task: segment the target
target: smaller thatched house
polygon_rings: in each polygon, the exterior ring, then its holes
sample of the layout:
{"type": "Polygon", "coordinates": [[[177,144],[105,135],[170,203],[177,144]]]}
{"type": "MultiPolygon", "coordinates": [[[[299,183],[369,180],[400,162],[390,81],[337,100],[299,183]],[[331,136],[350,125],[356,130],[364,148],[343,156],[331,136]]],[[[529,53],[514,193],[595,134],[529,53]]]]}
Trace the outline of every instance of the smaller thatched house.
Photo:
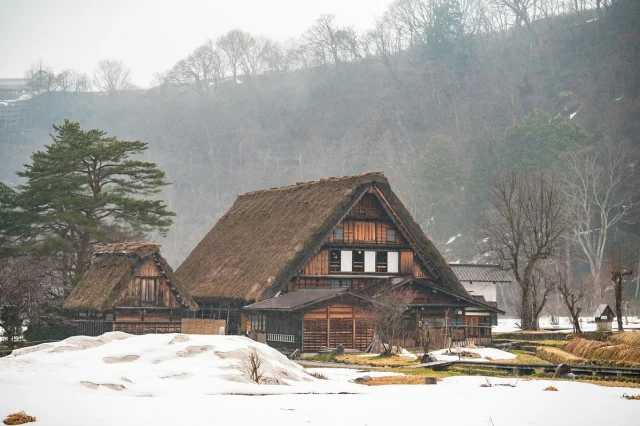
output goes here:
{"type": "Polygon", "coordinates": [[[161,245],[145,242],[111,244],[94,248],[95,259],[90,268],[72,292],[64,304],[64,308],[79,310],[78,333],[84,335],[98,335],[108,331],[121,331],[134,334],[181,332],[182,311],[196,311],[199,307],[176,278],[173,271],[159,252],[161,245]]]}

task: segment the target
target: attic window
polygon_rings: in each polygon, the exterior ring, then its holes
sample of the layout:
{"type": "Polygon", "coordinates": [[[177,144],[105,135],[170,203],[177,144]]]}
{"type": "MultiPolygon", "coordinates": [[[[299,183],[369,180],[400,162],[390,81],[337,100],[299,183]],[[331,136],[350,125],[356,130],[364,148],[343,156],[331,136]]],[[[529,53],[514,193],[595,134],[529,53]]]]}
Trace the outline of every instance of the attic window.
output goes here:
{"type": "Polygon", "coordinates": [[[141,287],[140,292],[140,298],[142,306],[146,306],[153,305],[156,300],[156,278],[139,278],[141,287]]]}
{"type": "Polygon", "coordinates": [[[340,226],[338,227],[336,227],[333,232],[333,237],[335,241],[343,241],[344,239],[344,228],[340,226]]]}
{"type": "Polygon", "coordinates": [[[394,229],[388,229],[386,232],[386,241],[395,243],[396,241],[396,230],[394,229]]]}

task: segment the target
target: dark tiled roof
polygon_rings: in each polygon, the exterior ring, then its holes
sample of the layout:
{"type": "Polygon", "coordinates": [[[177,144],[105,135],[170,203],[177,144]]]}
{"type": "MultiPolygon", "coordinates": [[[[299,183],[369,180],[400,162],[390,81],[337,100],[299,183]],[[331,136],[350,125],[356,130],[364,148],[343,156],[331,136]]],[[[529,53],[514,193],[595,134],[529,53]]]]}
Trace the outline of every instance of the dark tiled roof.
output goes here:
{"type": "Polygon", "coordinates": [[[264,300],[244,307],[247,310],[293,310],[328,299],[340,294],[349,292],[347,288],[329,288],[325,289],[302,289],[295,291],[276,297],[264,300]]]}
{"type": "Polygon", "coordinates": [[[464,264],[449,264],[459,281],[484,282],[512,282],[513,280],[506,271],[499,269],[498,265],[486,265],[464,264]]]}

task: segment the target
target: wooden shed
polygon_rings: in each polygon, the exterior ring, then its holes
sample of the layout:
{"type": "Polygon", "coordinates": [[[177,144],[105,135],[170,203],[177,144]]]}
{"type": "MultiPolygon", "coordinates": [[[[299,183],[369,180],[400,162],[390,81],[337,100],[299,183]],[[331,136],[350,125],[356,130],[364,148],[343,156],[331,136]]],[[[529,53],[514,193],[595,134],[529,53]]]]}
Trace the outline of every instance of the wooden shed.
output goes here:
{"type": "Polygon", "coordinates": [[[594,315],[597,331],[612,332],[612,324],[615,314],[608,304],[602,304],[598,306],[598,307],[594,315]]]}
{"type": "Polygon", "coordinates": [[[110,331],[121,331],[133,334],[160,333],[172,333],[181,331],[181,319],[184,311],[196,311],[198,306],[174,275],[173,271],[159,252],[160,245],[146,242],[112,244],[94,247],[94,261],[67,299],[64,305],[66,309],[78,310],[78,333],[84,335],[98,335],[110,331]]]}

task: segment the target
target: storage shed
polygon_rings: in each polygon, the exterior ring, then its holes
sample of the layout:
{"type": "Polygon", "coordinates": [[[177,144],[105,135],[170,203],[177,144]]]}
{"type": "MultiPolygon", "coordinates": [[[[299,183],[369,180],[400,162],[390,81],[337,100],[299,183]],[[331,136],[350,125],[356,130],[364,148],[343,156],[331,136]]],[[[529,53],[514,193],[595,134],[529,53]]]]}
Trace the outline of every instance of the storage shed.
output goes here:
{"type": "Polygon", "coordinates": [[[613,311],[608,304],[602,304],[598,306],[598,307],[594,315],[597,328],[597,332],[598,331],[612,332],[612,325],[613,319],[615,315],[613,311]]]}

